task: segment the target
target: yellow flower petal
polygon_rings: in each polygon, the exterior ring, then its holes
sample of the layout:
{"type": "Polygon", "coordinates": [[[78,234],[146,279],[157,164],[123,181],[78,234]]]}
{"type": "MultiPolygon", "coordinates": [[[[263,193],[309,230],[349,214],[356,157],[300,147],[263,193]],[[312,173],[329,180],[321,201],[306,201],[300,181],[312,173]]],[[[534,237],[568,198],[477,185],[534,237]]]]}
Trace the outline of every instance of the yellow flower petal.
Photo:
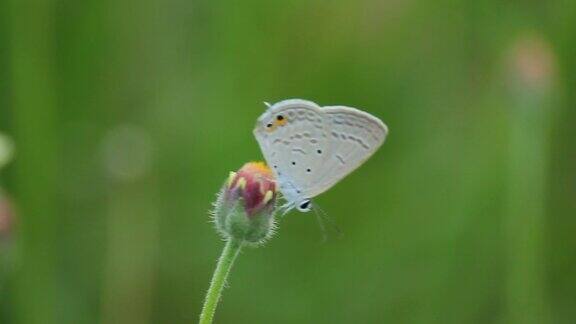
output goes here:
{"type": "Polygon", "coordinates": [[[236,172],[231,171],[229,174],[229,176],[227,181],[227,185],[230,189],[230,185],[231,186],[233,181],[236,176],[236,172]]]}
{"type": "Polygon", "coordinates": [[[242,177],[237,181],[236,188],[245,189],[246,183],[247,183],[245,178],[242,177]]]}
{"type": "Polygon", "coordinates": [[[264,198],[263,203],[266,204],[273,198],[273,192],[270,190],[268,190],[265,195],[264,198]]]}

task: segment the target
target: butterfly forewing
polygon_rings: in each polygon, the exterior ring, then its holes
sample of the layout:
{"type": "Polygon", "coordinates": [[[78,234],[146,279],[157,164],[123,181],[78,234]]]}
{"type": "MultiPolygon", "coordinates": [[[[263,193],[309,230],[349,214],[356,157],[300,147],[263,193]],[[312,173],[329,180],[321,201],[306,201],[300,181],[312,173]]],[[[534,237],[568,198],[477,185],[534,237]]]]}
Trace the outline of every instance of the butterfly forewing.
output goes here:
{"type": "Polygon", "coordinates": [[[301,100],[287,100],[278,103],[269,108],[259,119],[254,133],[268,164],[273,170],[279,182],[281,191],[290,202],[305,198],[311,198],[309,189],[314,187],[323,172],[323,160],[330,150],[330,141],[326,125],[327,119],[321,108],[312,102],[301,100]]]}

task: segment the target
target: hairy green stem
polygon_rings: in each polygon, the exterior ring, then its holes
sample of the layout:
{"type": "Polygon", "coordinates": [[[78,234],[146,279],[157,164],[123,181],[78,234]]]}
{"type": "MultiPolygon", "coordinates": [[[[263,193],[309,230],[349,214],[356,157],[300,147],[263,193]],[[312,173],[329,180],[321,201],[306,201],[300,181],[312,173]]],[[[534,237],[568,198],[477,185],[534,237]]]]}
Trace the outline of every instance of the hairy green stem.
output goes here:
{"type": "Polygon", "coordinates": [[[218,261],[217,266],[212,278],[210,286],[206,295],[199,323],[202,324],[210,324],[212,323],[215,311],[221,296],[221,293],[229,273],[237,256],[242,248],[242,242],[233,238],[229,238],[218,261]]]}

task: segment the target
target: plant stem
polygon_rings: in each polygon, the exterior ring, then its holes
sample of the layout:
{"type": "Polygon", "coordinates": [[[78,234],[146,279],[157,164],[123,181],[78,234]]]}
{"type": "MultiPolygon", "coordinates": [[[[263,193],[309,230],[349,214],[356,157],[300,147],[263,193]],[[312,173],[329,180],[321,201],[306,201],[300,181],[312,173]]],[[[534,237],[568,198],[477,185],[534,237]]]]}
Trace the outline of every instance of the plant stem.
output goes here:
{"type": "Polygon", "coordinates": [[[212,324],[213,319],[216,308],[221,296],[221,293],[231,268],[242,247],[242,242],[231,237],[227,242],[218,261],[217,266],[212,278],[211,283],[206,296],[199,323],[202,324],[212,324]]]}

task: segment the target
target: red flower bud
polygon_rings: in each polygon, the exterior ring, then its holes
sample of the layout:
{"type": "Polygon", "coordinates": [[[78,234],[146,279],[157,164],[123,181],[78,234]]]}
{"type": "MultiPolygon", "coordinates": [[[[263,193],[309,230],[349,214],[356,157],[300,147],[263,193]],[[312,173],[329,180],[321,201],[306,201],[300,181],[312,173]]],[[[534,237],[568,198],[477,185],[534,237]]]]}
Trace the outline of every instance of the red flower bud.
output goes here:
{"type": "Polygon", "coordinates": [[[225,237],[231,236],[246,242],[259,243],[273,234],[274,222],[273,215],[277,196],[276,185],[271,170],[262,162],[251,162],[246,164],[237,172],[231,172],[228,181],[224,186],[215,204],[214,217],[217,229],[225,237]]]}
{"type": "Polygon", "coordinates": [[[270,170],[265,164],[257,162],[246,163],[237,173],[231,172],[227,187],[224,192],[225,199],[230,200],[235,200],[241,197],[244,202],[244,206],[246,213],[249,217],[253,217],[264,209],[269,208],[273,205],[276,194],[276,185],[273,179],[273,176],[270,170]]]}

